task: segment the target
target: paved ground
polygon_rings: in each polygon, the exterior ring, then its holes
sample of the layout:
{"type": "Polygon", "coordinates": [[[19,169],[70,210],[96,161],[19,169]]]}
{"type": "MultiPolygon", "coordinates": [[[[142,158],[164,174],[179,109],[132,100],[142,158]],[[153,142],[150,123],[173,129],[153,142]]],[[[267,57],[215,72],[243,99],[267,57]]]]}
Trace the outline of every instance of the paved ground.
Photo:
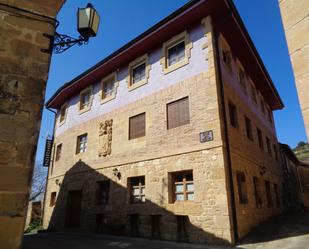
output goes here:
{"type": "MultiPolygon", "coordinates": [[[[221,247],[202,245],[197,245],[142,239],[110,236],[91,234],[61,233],[39,233],[41,234],[29,235],[25,235],[24,240],[23,249],[106,249],[134,249],[193,249],[228,249],[228,247],[221,247]]],[[[235,248],[240,249],[309,249],[309,213],[297,214],[277,217],[263,224],[256,229],[235,248]]]]}

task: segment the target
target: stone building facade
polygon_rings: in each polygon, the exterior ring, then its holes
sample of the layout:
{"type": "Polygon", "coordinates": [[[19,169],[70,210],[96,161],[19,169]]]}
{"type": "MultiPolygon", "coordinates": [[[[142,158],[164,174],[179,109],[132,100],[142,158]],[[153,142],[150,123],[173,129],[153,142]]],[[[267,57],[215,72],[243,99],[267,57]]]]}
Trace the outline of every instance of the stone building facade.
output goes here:
{"type": "Polygon", "coordinates": [[[280,144],[282,160],[283,171],[285,180],[284,195],[285,196],[284,201],[284,205],[287,210],[296,211],[302,209],[309,209],[309,164],[306,162],[300,161],[288,145],[280,144]]]}
{"type": "Polygon", "coordinates": [[[287,41],[291,60],[294,72],[294,75],[298,93],[300,103],[305,125],[307,136],[309,136],[309,44],[309,1],[305,0],[279,0],[280,8],[287,41]]]}
{"type": "Polygon", "coordinates": [[[52,230],[88,231],[201,243],[233,244],[259,223],[283,210],[282,195],[283,177],[272,111],[283,108],[282,102],[234,6],[232,1],[203,1],[192,1],[87,71],[59,89],[47,103],[47,107],[57,109],[53,158],[49,171],[44,213],[44,226],[52,230]]]}
{"type": "Polygon", "coordinates": [[[31,179],[34,163],[42,109],[44,101],[45,89],[51,56],[50,54],[42,53],[41,49],[49,48],[49,40],[44,37],[44,33],[53,34],[55,29],[55,17],[65,0],[30,1],[22,0],[0,0],[0,7],[0,121],[0,220],[0,247],[6,249],[15,249],[20,248],[26,217],[31,179]]]}

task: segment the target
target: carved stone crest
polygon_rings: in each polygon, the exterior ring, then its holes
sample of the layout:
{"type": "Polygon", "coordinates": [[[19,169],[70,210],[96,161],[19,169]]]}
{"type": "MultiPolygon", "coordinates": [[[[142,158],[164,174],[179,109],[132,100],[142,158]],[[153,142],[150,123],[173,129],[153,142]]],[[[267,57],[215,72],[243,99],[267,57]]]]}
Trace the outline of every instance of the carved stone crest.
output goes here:
{"type": "Polygon", "coordinates": [[[112,135],[112,129],[113,119],[109,119],[111,120],[107,120],[104,122],[100,122],[99,125],[99,149],[98,153],[100,157],[102,156],[106,157],[106,156],[111,154],[112,135]]]}

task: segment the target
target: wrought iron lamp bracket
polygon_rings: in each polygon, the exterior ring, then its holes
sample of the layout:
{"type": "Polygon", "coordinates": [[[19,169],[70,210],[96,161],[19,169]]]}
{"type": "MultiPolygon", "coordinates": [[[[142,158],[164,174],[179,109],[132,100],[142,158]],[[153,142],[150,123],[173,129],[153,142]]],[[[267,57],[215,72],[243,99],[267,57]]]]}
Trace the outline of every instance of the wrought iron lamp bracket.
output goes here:
{"type": "Polygon", "coordinates": [[[77,39],[69,36],[68,35],[60,34],[56,32],[55,31],[55,35],[45,34],[44,32],[44,36],[50,39],[49,49],[43,49],[41,50],[42,52],[51,54],[53,52],[57,54],[59,54],[67,50],[76,44],[80,45],[79,46],[88,44],[89,38],[87,37],[80,36],[77,39]]]}

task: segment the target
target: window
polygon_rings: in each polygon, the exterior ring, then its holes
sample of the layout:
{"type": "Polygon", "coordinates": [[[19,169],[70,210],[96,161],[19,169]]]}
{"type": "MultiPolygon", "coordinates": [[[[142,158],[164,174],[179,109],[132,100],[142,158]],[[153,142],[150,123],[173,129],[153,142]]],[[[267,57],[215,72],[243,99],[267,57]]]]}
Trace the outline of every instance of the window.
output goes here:
{"type": "Polygon", "coordinates": [[[269,109],[268,112],[268,117],[271,124],[273,123],[272,114],[272,113],[269,109]]]}
{"type": "Polygon", "coordinates": [[[260,129],[258,128],[257,127],[257,132],[259,147],[262,149],[264,149],[264,145],[262,133],[260,129]]]}
{"type": "Polygon", "coordinates": [[[147,83],[148,81],[149,76],[150,66],[148,63],[148,55],[146,54],[140,57],[139,57],[133,61],[129,64],[129,73],[127,79],[127,83],[129,90],[132,90],[137,88],[147,83]]]}
{"type": "Polygon", "coordinates": [[[231,52],[229,50],[225,49],[223,49],[222,52],[222,58],[225,65],[226,65],[230,70],[232,65],[231,62],[232,64],[231,52]]]}
{"type": "Polygon", "coordinates": [[[102,83],[101,98],[101,103],[104,103],[110,100],[115,98],[116,96],[117,87],[118,87],[117,77],[116,73],[113,73],[109,75],[102,79],[102,83]]]}
{"type": "Polygon", "coordinates": [[[96,197],[96,204],[99,205],[104,204],[108,204],[109,199],[110,181],[108,180],[105,180],[97,182],[96,197]]]}
{"type": "Polygon", "coordinates": [[[146,65],[147,64],[143,63],[137,66],[132,69],[132,84],[134,84],[142,80],[146,77],[146,65]]]}
{"type": "Polygon", "coordinates": [[[260,187],[260,183],[258,178],[257,177],[253,177],[254,190],[256,205],[257,208],[261,208],[262,206],[262,201],[260,187]]]}
{"type": "Polygon", "coordinates": [[[59,120],[60,124],[64,123],[66,118],[67,108],[67,106],[69,105],[65,104],[60,108],[60,118],[59,120]]]}
{"type": "Polygon", "coordinates": [[[189,99],[190,98],[186,97],[168,104],[167,105],[167,129],[170,129],[190,123],[189,103],[189,99]]]}
{"type": "Polygon", "coordinates": [[[280,205],[280,200],[278,190],[277,184],[274,184],[274,190],[276,201],[277,206],[279,207],[280,205]]]}
{"type": "Polygon", "coordinates": [[[257,99],[256,90],[254,86],[252,84],[251,87],[251,94],[252,100],[256,103],[257,103],[257,99]]]}
{"type": "Polygon", "coordinates": [[[248,201],[247,196],[246,183],[245,174],[242,172],[237,172],[237,181],[238,191],[239,203],[242,204],[246,204],[248,201]]]}
{"type": "Polygon", "coordinates": [[[192,170],[190,171],[185,171],[181,172],[171,173],[172,178],[173,202],[178,201],[193,201],[194,199],[194,189],[193,174],[192,170]]]}
{"type": "Polygon", "coordinates": [[[168,62],[168,66],[171,66],[181,61],[185,58],[185,41],[182,41],[177,44],[172,46],[173,47],[168,48],[167,55],[168,62]]]}
{"type": "Polygon", "coordinates": [[[276,161],[278,161],[278,153],[276,145],[274,143],[273,148],[273,149],[275,156],[276,161]]]}
{"type": "Polygon", "coordinates": [[[246,116],[245,117],[245,122],[246,134],[247,138],[253,141],[253,137],[252,130],[251,120],[246,116]]]}
{"type": "Polygon", "coordinates": [[[141,177],[135,177],[129,178],[129,182],[130,186],[129,187],[130,191],[130,195],[131,203],[142,203],[146,201],[145,194],[145,177],[143,176],[139,176],[141,177]]]}
{"type": "Polygon", "coordinates": [[[238,128],[238,123],[237,110],[235,105],[231,102],[229,102],[229,108],[230,122],[231,126],[235,127],[233,128],[238,128]]]}
{"type": "Polygon", "coordinates": [[[239,69],[238,74],[238,79],[241,87],[246,93],[246,76],[245,72],[241,69],[239,69]]]}
{"type": "Polygon", "coordinates": [[[129,118],[129,140],[145,136],[145,113],[143,113],[129,118]]]}
{"type": "Polygon", "coordinates": [[[92,96],[92,88],[90,88],[92,87],[88,88],[82,91],[80,94],[79,110],[83,112],[84,111],[85,111],[89,110],[91,106],[92,96]]]}
{"type": "Polygon", "coordinates": [[[175,36],[171,39],[167,41],[163,44],[163,56],[161,60],[161,63],[163,67],[163,72],[166,74],[171,72],[189,63],[189,59],[191,55],[192,44],[186,31],[183,32],[175,36]]]}
{"type": "Polygon", "coordinates": [[[273,205],[272,197],[271,194],[270,183],[269,181],[265,181],[266,196],[267,198],[267,207],[272,207],[273,205]]]}
{"type": "Polygon", "coordinates": [[[58,144],[56,148],[56,155],[55,159],[56,161],[60,160],[61,156],[62,144],[58,144]]]}
{"type": "Polygon", "coordinates": [[[270,141],[268,137],[266,137],[266,141],[267,149],[268,152],[271,156],[271,148],[270,141]]]}
{"type": "Polygon", "coordinates": [[[263,98],[261,98],[261,101],[260,99],[262,113],[265,114],[265,106],[263,98]]]}
{"type": "Polygon", "coordinates": [[[56,200],[56,192],[52,192],[51,194],[50,201],[50,205],[48,206],[52,207],[55,206],[56,200]]]}
{"type": "Polygon", "coordinates": [[[87,147],[87,133],[83,134],[77,137],[77,143],[76,150],[76,154],[82,153],[86,151],[87,147]]]}

